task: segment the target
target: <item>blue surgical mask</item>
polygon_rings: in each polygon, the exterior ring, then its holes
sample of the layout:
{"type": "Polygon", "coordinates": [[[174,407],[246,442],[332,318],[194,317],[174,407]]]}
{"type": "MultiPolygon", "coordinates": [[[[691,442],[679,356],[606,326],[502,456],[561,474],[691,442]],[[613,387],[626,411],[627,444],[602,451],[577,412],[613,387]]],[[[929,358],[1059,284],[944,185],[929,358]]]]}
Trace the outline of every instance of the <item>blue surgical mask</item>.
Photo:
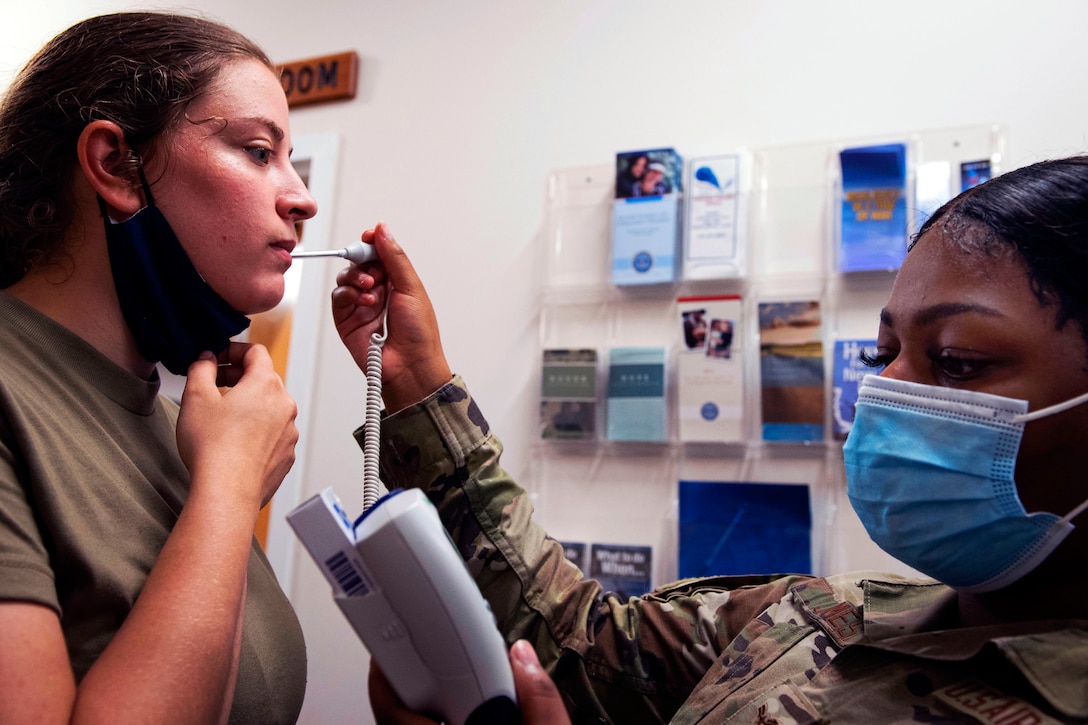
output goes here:
{"type": "Polygon", "coordinates": [[[134,336],[141,355],[149,361],[162,363],[171,373],[183,375],[203,351],[217,354],[229,346],[230,338],[248,328],[249,319],[235,310],[207,284],[197,271],[162,213],[155,205],[145,182],[148,205],[123,222],[114,222],[108,218],[103,201],[99,200],[104,218],[108,252],[115,286],[123,315],[134,336]]]}
{"type": "Polygon", "coordinates": [[[866,375],[859,389],[854,424],[843,449],[849,499],[871,538],[886,552],[921,572],[961,591],[984,592],[1006,587],[1037,567],[1074,528],[1071,520],[1088,506],[1088,500],[1064,517],[1044,512],[1027,514],[1019,498],[1013,476],[1025,423],[1088,402],[1088,394],[1029,414],[1027,401],[980,393],[866,375]]]}

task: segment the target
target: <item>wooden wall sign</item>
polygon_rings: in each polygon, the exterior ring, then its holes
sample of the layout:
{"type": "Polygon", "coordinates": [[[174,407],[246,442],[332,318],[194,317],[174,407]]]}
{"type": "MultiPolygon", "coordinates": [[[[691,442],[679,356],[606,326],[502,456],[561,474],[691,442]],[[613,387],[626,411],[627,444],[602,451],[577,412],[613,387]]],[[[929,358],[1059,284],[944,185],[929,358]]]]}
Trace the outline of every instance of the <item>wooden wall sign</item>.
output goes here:
{"type": "Polygon", "coordinates": [[[280,79],[290,107],[322,102],[354,98],[356,94],[358,66],[358,54],[354,51],[318,57],[278,65],[280,72],[280,79]]]}

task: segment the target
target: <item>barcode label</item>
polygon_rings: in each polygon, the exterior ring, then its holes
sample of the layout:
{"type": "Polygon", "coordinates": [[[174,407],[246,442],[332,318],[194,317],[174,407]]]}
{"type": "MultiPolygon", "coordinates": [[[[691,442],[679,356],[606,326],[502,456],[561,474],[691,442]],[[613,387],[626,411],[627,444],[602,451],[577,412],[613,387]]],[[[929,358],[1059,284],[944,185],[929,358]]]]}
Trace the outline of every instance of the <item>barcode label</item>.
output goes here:
{"type": "Polygon", "coordinates": [[[343,592],[349,596],[365,596],[371,592],[365,581],[362,574],[356,567],[353,561],[341,551],[326,560],[325,566],[332,575],[343,592]]]}

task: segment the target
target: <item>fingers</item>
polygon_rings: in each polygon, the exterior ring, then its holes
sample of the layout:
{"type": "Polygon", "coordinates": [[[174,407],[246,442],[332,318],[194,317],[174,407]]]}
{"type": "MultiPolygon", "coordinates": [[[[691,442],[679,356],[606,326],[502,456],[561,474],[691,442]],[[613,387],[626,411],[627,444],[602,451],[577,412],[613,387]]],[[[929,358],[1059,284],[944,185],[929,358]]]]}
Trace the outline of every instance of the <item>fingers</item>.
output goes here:
{"type": "MultiPolygon", "coordinates": [[[[570,722],[565,706],[556,686],[541,665],[531,644],[524,640],[517,640],[511,649],[510,658],[523,725],[561,725],[570,722]]],[[[368,683],[370,703],[379,725],[414,725],[435,722],[425,716],[409,712],[372,659],[368,683]]]]}
{"type": "Polygon", "coordinates": [[[373,660],[371,660],[368,682],[368,691],[372,710],[378,725],[434,725],[435,721],[422,715],[409,711],[373,660]]]}
{"type": "Polygon", "coordinates": [[[368,271],[359,266],[351,265],[338,272],[336,279],[337,286],[332,293],[332,301],[334,313],[340,310],[345,310],[349,314],[356,307],[378,307],[383,300],[384,288],[379,285],[373,269],[368,271]]]}
{"type": "Polygon", "coordinates": [[[519,705],[524,725],[548,725],[570,722],[564,703],[554,683],[541,665],[531,644],[524,640],[517,640],[511,648],[510,657],[519,705]]]}
{"type": "Polygon", "coordinates": [[[375,298],[367,294],[379,295],[383,283],[387,278],[399,292],[411,296],[425,296],[425,291],[411,261],[389,231],[384,222],[379,222],[374,228],[362,232],[362,242],[374,244],[380,261],[358,265],[353,264],[339,271],[336,279],[338,287],[334,293],[334,306],[363,305],[369,306],[375,304],[375,298]]]}

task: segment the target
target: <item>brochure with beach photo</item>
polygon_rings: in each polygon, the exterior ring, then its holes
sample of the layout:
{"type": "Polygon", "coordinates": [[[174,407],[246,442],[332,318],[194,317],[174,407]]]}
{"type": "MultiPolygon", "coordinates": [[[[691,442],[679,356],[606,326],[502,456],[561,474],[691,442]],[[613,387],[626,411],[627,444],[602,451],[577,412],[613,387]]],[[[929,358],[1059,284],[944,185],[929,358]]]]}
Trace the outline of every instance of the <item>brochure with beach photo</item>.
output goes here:
{"type": "Polygon", "coordinates": [[[762,421],[762,438],[767,441],[808,443],[822,441],[824,436],[824,370],[821,309],[818,300],[759,303],[760,374],[762,421]]]}

